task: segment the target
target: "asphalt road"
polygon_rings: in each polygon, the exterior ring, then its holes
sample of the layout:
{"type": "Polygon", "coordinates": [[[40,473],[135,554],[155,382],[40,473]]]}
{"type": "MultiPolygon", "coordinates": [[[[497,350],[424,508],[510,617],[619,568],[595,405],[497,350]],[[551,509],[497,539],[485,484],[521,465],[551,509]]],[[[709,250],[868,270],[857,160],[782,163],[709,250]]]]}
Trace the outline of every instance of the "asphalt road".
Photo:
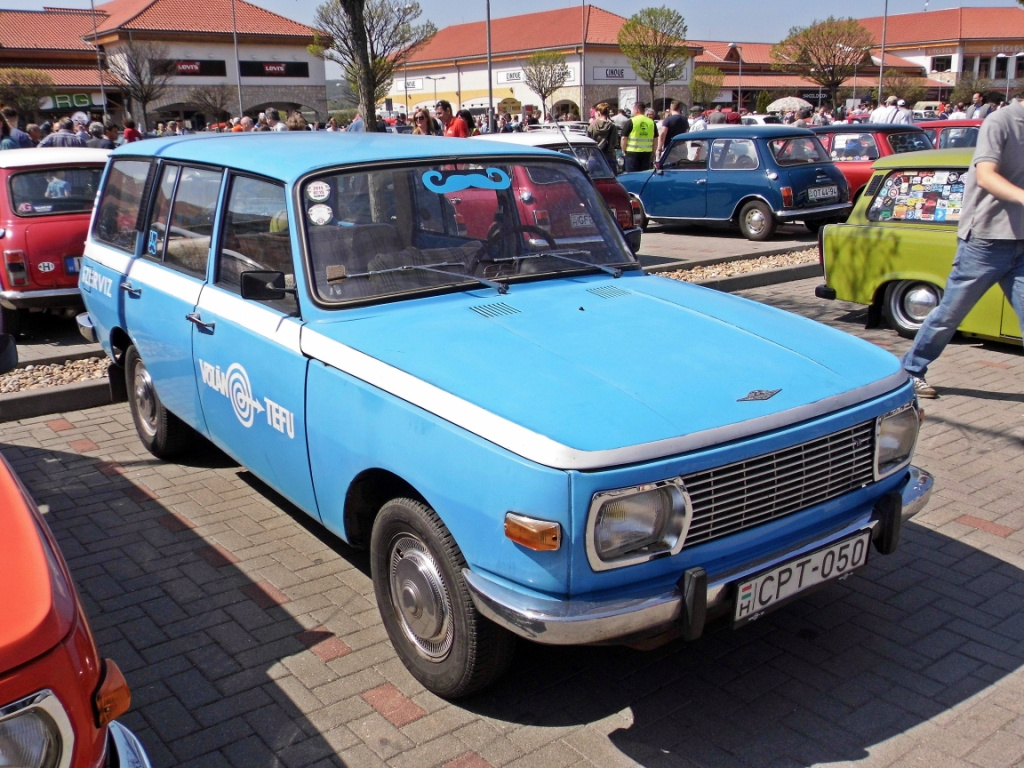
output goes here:
{"type": "MultiPolygon", "coordinates": [[[[451,704],[424,692],[395,657],[376,613],[366,555],[346,547],[216,450],[203,447],[181,464],[156,461],[138,443],[126,405],[119,404],[0,425],[0,448],[44,508],[84,599],[102,653],[117,660],[133,689],[133,708],[123,719],[142,738],[156,766],[325,766],[419,768],[603,768],[855,766],[991,767],[1024,765],[1024,453],[1024,361],[1019,348],[958,341],[934,364],[929,377],[942,396],[929,404],[915,462],[936,475],[932,503],[906,528],[897,554],[871,557],[865,570],[736,631],[718,628],[691,645],[679,642],[648,652],[619,648],[548,648],[522,642],[512,670],[496,687],[469,701],[451,704]]],[[[908,343],[886,329],[864,330],[862,307],[814,299],[814,279],[746,291],[747,297],[807,315],[901,354],[908,343]]]]}

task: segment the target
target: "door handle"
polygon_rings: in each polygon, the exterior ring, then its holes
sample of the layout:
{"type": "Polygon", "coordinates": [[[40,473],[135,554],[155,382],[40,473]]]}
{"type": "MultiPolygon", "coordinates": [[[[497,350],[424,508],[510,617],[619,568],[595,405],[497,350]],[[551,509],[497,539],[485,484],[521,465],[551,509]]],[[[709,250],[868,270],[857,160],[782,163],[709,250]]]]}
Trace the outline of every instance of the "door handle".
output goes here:
{"type": "Polygon", "coordinates": [[[130,296],[134,297],[138,297],[141,295],[142,289],[133,286],[130,281],[124,281],[120,286],[120,290],[127,292],[130,296]]]}
{"type": "Polygon", "coordinates": [[[707,179],[698,179],[694,182],[698,185],[703,185],[707,183],[707,179]]]}
{"type": "Polygon", "coordinates": [[[203,322],[198,312],[193,312],[186,315],[186,319],[196,325],[208,331],[213,331],[215,327],[215,322],[203,322]]]}

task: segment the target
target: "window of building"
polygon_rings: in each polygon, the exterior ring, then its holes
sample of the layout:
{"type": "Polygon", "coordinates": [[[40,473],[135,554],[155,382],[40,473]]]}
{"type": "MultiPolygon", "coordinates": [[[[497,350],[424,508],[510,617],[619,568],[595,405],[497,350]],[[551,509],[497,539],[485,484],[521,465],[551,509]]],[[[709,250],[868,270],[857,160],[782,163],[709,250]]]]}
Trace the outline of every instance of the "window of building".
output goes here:
{"type": "Polygon", "coordinates": [[[946,72],[952,70],[952,56],[937,56],[932,58],[930,71],[935,72],[946,72]]]}
{"type": "Polygon", "coordinates": [[[991,77],[990,73],[991,71],[992,58],[987,56],[979,58],[978,77],[983,79],[991,77]]]}
{"type": "Polygon", "coordinates": [[[974,74],[977,58],[978,57],[971,56],[963,57],[960,72],[960,74],[974,74]]]}
{"type": "Polygon", "coordinates": [[[1009,58],[1005,57],[997,57],[995,60],[995,64],[994,79],[1006,79],[1007,75],[1009,58]]]}

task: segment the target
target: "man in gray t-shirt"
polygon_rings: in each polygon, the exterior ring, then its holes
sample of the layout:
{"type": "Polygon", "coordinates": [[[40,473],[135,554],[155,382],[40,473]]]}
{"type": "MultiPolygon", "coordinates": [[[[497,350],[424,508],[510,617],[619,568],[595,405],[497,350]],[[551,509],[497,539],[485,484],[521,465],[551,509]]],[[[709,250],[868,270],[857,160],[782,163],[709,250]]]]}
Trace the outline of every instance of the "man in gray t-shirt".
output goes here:
{"type": "Polygon", "coordinates": [[[923,398],[934,398],[938,394],[924,379],[928,365],[940,355],[962,321],[989,288],[998,283],[1012,304],[1024,329],[1024,104],[1015,98],[1009,106],[992,114],[981,126],[971,167],[966,177],[963,204],[958,227],[958,248],[941,302],[928,316],[915,338],[914,344],[902,360],[903,367],[913,377],[916,394],[923,398]]]}

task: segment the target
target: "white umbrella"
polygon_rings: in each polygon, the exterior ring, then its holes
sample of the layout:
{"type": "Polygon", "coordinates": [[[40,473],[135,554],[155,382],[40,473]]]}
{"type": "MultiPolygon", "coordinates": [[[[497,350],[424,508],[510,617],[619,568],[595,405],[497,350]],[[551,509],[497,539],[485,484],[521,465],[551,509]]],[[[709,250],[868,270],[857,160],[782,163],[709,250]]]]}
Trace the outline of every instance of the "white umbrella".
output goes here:
{"type": "Polygon", "coordinates": [[[770,103],[767,108],[767,112],[780,112],[797,111],[807,108],[812,108],[812,103],[798,97],[788,96],[776,100],[770,103]]]}

